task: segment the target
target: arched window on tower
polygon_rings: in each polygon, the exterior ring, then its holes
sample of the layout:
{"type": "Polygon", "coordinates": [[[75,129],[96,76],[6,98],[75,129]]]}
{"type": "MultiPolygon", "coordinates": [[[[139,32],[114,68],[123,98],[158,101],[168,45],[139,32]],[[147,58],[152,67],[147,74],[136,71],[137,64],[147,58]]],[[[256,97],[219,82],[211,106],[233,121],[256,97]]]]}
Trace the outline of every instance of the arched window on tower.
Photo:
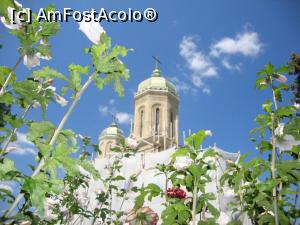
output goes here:
{"type": "Polygon", "coordinates": [[[159,132],[159,120],[160,112],[159,108],[156,108],[155,113],[155,133],[158,134],[159,132]]]}
{"type": "Polygon", "coordinates": [[[144,136],[143,135],[143,130],[144,116],[144,112],[145,111],[141,110],[140,115],[140,137],[144,136]]]}
{"type": "Polygon", "coordinates": [[[111,151],[112,146],[112,142],[111,141],[107,143],[106,146],[104,155],[107,156],[111,151]]]}
{"type": "Polygon", "coordinates": [[[175,134],[174,133],[174,123],[173,114],[171,111],[170,116],[170,136],[173,138],[175,134]]]}

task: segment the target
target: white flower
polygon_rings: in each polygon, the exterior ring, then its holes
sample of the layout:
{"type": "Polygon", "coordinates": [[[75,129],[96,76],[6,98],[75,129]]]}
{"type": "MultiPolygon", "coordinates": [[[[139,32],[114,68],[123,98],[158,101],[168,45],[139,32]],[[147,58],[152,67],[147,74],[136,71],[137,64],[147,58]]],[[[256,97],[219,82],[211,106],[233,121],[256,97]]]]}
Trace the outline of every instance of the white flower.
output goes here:
{"type": "Polygon", "coordinates": [[[224,191],[224,196],[228,197],[229,198],[236,196],[235,195],[234,191],[232,190],[234,189],[228,189],[224,191]]]}
{"type": "Polygon", "coordinates": [[[129,148],[134,149],[136,149],[138,145],[138,144],[137,140],[134,139],[130,137],[126,138],[126,144],[127,144],[129,148]]]}
{"type": "Polygon", "coordinates": [[[46,199],[47,204],[50,204],[48,205],[53,207],[55,204],[59,204],[61,202],[57,199],[49,198],[46,199]]]}
{"type": "Polygon", "coordinates": [[[47,89],[52,90],[54,93],[56,91],[56,87],[55,87],[51,85],[46,88],[47,89]]]}
{"type": "Polygon", "coordinates": [[[293,146],[297,146],[300,145],[300,139],[299,141],[295,140],[294,136],[293,136],[289,134],[284,134],[284,124],[282,123],[281,122],[275,130],[274,129],[274,134],[279,138],[275,139],[277,140],[277,144],[281,152],[282,151],[286,151],[291,150],[293,146]]]}
{"type": "MultiPolygon", "coordinates": [[[[49,52],[47,55],[43,55],[39,52],[35,54],[37,54],[37,57],[41,58],[39,59],[51,60],[52,58],[52,57],[49,52]]],[[[40,45],[44,45],[45,47],[49,46],[49,42],[42,39],[40,41],[40,45]]]]}
{"type": "Polygon", "coordinates": [[[287,81],[287,77],[284,75],[280,74],[276,74],[276,77],[275,77],[277,81],[281,83],[285,83],[287,81]]]}
{"type": "Polygon", "coordinates": [[[52,56],[50,55],[43,55],[39,52],[35,54],[37,55],[36,56],[41,59],[50,60],[52,59],[52,56]]]}
{"type": "Polygon", "coordinates": [[[68,101],[64,98],[61,96],[57,94],[55,94],[55,101],[63,107],[67,105],[68,103],[68,101]]]}
{"type": "Polygon", "coordinates": [[[210,130],[205,130],[205,135],[208,136],[212,136],[212,131],[210,130]]]}
{"type": "Polygon", "coordinates": [[[104,33],[105,33],[105,31],[102,26],[101,26],[99,22],[95,22],[93,19],[91,22],[85,22],[84,20],[80,22],[79,23],[79,30],[83,32],[88,38],[91,41],[95,44],[99,43],[101,34],[104,33]]]}
{"type": "Polygon", "coordinates": [[[294,107],[297,109],[300,109],[300,104],[298,103],[294,103],[294,107]]]}
{"type": "Polygon", "coordinates": [[[220,215],[218,219],[217,220],[217,224],[222,225],[227,225],[231,220],[231,219],[226,213],[222,212],[220,212],[220,215]]]}
{"type": "Polygon", "coordinates": [[[282,139],[277,141],[278,142],[278,146],[281,151],[286,151],[291,150],[293,146],[297,146],[300,145],[300,141],[295,140],[294,136],[287,134],[285,135],[284,135],[282,139]]]}
{"type": "Polygon", "coordinates": [[[50,220],[57,218],[57,215],[53,214],[53,210],[56,206],[60,204],[60,203],[59,199],[47,198],[46,197],[45,206],[45,213],[44,215],[45,219],[50,220]]]}
{"type": "Polygon", "coordinates": [[[124,189],[128,191],[129,190],[130,190],[131,185],[131,181],[129,180],[125,180],[124,185],[124,189]]]}
{"type": "Polygon", "coordinates": [[[103,190],[99,188],[94,191],[96,195],[98,195],[104,192],[103,191],[103,190]]]}
{"type": "Polygon", "coordinates": [[[279,123],[275,130],[274,129],[274,134],[277,136],[282,136],[283,134],[284,127],[284,123],[279,123]]]}
{"type": "Polygon", "coordinates": [[[32,56],[26,54],[24,57],[24,62],[23,60],[24,65],[28,67],[30,69],[36,66],[39,66],[40,64],[40,59],[37,54],[35,54],[32,56]]]}
{"type": "Polygon", "coordinates": [[[183,170],[189,167],[192,163],[192,159],[188,158],[190,157],[184,156],[179,156],[177,157],[176,158],[176,159],[174,163],[174,167],[178,170],[183,170]]]}
{"type": "MultiPolygon", "coordinates": [[[[6,21],[5,17],[3,16],[0,17],[1,22],[5,25],[4,26],[8,28],[9,29],[20,29],[22,26],[22,24],[19,18],[15,18],[15,21],[12,21],[12,13],[14,12],[12,12],[14,8],[10,7],[7,8],[7,9],[9,20],[10,21],[6,21]]],[[[15,4],[18,8],[22,8],[22,6],[19,2],[15,1],[14,2],[15,4]]]]}

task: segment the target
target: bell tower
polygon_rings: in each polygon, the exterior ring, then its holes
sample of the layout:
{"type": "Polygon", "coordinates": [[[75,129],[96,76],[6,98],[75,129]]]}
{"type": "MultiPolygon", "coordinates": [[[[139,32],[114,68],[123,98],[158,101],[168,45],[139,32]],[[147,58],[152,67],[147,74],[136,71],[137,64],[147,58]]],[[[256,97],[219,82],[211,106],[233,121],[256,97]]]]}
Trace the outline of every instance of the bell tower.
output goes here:
{"type": "Polygon", "coordinates": [[[150,77],[139,84],[138,89],[134,96],[134,123],[131,135],[134,138],[140,143],[138,147],[139,151],[161,151],[174,146],[178,146],[178,129],[179,123],[178,112],[179,98],[176,91],[175,85],[163,77],[157,63],[150,77]]]}

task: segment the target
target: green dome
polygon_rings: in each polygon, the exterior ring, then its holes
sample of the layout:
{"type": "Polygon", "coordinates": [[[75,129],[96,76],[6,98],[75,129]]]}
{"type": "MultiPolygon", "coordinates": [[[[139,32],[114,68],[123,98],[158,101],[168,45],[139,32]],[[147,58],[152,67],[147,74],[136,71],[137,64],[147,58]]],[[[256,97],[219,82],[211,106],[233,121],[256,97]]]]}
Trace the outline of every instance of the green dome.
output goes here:
{"type": "Polygon", "coordinates": [[[162,76],[159,68],[155,68],[152,73],[151,77],[141,82],[138,87],[137,94],[138,94],[147,90],[161,90],[168,91],[176,95],[176,89],[175,85],[162,76]]]}
{"type": "Polygon", "coordinates": [[[119,128],[118,127],[116,123],[114,121],[110,126],[104,129],[101,133],[99,137],[99,139],[106,138],[122,138],[120,139],[124,138],[124,136],[123,131],[119,128]]]}

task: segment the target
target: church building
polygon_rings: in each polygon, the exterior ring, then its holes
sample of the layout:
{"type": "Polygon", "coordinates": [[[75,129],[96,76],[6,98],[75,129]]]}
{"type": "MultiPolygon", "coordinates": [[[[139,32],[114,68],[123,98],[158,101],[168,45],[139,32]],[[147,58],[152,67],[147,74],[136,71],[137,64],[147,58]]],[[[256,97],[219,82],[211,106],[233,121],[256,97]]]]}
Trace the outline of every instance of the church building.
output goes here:
{"type": "MultiPolygon", "coordinates": [[[[137,141],[138,145],[138,151],[147,152],[161,151],[175,146],[178,147],[179,139],[179,119],[178,115],[179,99],[175,85],[166,79],[162,74],[158,66],[156,66],[149,78],[141,82],[138,86],[138,88],[134,96],[134,118],[131,124],[130,134],[129,137],[137,141]]],[[[117,145],[124,137],[123,131],[118,127],[116,122],[113,122],[110,126],[102,131],[99,137],[99,148],[103,158],[109,155],[111,147],[117,145]]]]}
{"type": "MultiPolygon", "coordinates": [[[[99,137],[99,147],[101,154],[96,156],[93,160],[94,167],[98,170],[101,175],[101,180],[89,180],[89,189],[82,189],[79,193],[82,207],[92,211],[99,207],[99,203],[97,199],[97,193],[104,191],[108,191],[106,185],[103,180],[111,175],[111,167],[116,160],[122,165],[117,173],[125,179],[117,181],[114,185],[121,189],[129,190],[126,196],[126,201],[116,192],[111,191],[110,205],[111,209],[120,210],[127,212],[134,207],[135,198],[137,197],[137,193],[131,190],[134,187],[140,188],[146,186],[151,183],[156,183],[163,191],[172,185],[166,177],[157,170],[157,164],[168,164],[173,153],[178,149],[179,141],[179,97],[175,85],[166,79],[162,74],[158,66],[156,66],[153,71],[150,77],[140,83],[134,95],[134,117],[132,122],[129,136],[125,138],[124,134],[115,121],[108,127],[102,131],[99,137]],[[125,139],[130,146],[133,142],[137,152],[128,158],[119,158],[118,153],[112,152],[111,148],[120,145],[120,142],[125,139]],[[132,177],[137,177],[133,181],[132,177]]],[[[232,190],[224,188],[222,189],[219,183],[220,178],[226,169],[228,160],[235,162],[239,160],[239,153],[230,153],[214,146],[214,150],[218,152],[218,157],[213,159],[217,169],[213,171],[209,175],[212,180],[206,187],[207,192],[215,193],[216,199],[210,202],[221,212],[223,221],[229,221],[232,219],[236,219],[228,205],[234,198],[232,190]]],[[[146,200],[145,204],[152,209],[160,216],[164,208],[163,204],[166,200],[159,195],[150,201],[146,200]]],[[[94,221],[80,216],[74,219],[74,224],[78,225],[87,224],[100,224],[100,221],[94,221]]],[[[249,225],[251,224],[247,218],[238,216],[242,224],[249,225]]],[[[224,225],[228,223],[223,222],[219,222],[220,225],[224,225]]],[[[161,225],[161,219],[157,222],[161,225]]],[[[201,149],[198,151],[205,151],[205,149],[201,149]]]]}

